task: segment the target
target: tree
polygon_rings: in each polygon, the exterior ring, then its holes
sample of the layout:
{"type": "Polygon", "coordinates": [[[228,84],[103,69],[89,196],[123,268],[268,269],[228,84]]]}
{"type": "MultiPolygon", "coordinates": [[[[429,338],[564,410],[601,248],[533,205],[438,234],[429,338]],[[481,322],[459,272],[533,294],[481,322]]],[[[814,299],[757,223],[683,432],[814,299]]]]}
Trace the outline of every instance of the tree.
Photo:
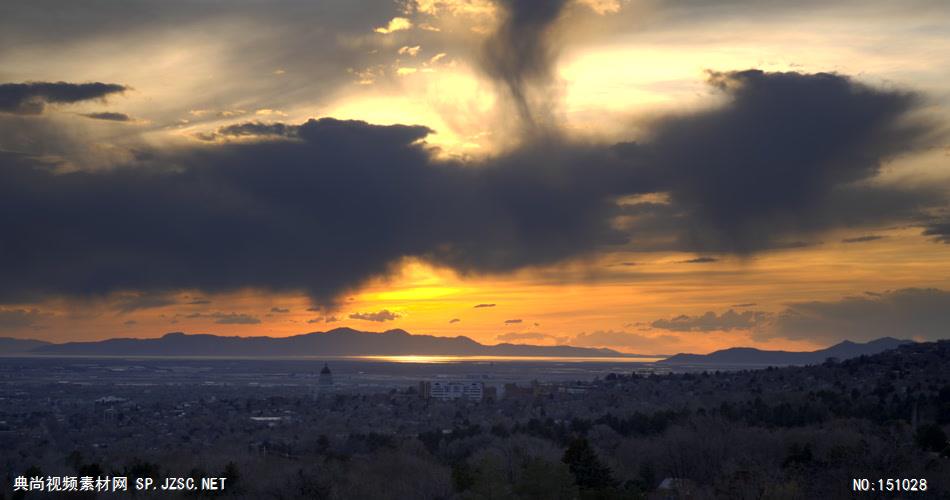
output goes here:
{"type": "Polygon", "coordinates": [[[943,450],[947,445],[947,435],[937,424],[929,424],[918,427],[915,438],[918,445],[926,451],[939,452],[943,450]]]}
{"type": "Polygon", "coordinates": [[[452,474],[453,486],[458,493],[470,489],[474,486],[476,479],[474,472],[467,462],[461,461],[452,465],[452,474]]]}
{"type": "Polygon", "coordinates": [[[241,474],[236,463],[230,460],[226,465],[222,474],[223,477],[227,478],[227,487],[230,492],[235,493],[242,492],[241,474]]]}
{"type": "Polygon", "coordinates": [[[615,482],[610,468],[603,464],[587,440],[582,437],[574,440],[567,449],[561,461],[568,465],[570,472],[574,475],[576,484],[583,490],[601,490],[614,486],[615,482]]]}
{"type": "Polygon", "coordinates": [[[521,498],[544,499],[556,499],[571,500],[578,497],[578,489],[575,484],[569,468],[565,464],[549,462],[540,458],[530,458],[524,463],[518,482],[515,486],[515,492],[521,498]]]}
{"type": "Polygon", "coordinates": [[[500,458],[492,454],[488,454],[477,460],[472,469],[472,480],[470,489],[477,497],[491,500],[511,498],[511,486],[506,477],[505,469],[500,458]]]}

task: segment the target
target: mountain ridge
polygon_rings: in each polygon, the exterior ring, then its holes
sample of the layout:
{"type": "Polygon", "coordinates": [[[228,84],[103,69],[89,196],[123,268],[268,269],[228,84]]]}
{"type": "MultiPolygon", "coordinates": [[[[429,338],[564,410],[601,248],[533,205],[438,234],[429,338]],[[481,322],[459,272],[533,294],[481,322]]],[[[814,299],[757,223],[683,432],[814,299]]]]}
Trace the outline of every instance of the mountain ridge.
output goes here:
{"type": "Polygon", "coordinates": [[[859,343],[848,340],[842,341],[827,348],[814,351],[797,351],[765,350],[748,347],[734,347],[716,351],[708,354],[694,354],[680,353],[663,360],[659,363],[674,365],[686,365],[690,364],[707,365],[773,365],[778,366],[820,364],[829,358],[848,359],[864,355],[871,355],[915,342],[911,340],[883,337],[863,343],[859,343]]]}
{"type": "Polygon", "coordinates": [[[49,345],[49,342],[31,339],[22,339],[7,337],[0,337],[0,354],[14,354],[27,353],[36,348],[45,345],[49,345]]]}
{"type": "Polygon", "coordinates": [[[503,343],[492,345],[482,344],[466,336],[446,337],[410,333],[398,328],[381,332],[366,332],[344,327],[322,332],[311,332],[285,337],[252,336],[246,337],[171,332],[157,338],[116,338],[99,341],[40,345],[24,353],[37,355],[170,356],[249,356],[253,357],[294,356],[404,355],[505,356],[580,357],[649,357],[642,355],[623,353],[610,349],[567,346],[543,346],[503,343]]]}
{"type": "MultiPolygon", "coordinates": [[[[156,338],[114,338],[98,341],[55,343],[29,339],[0,338],[0,355],[135,356],[278,357],[311,356],[386,356],[413,355],[470,356],[634,358],[652,358],[664,356],[624,353],[606,348],[577,347],[564,345],[554,346],[502,343],[492,345],[482,344],[466,336],[444,337],[422,334],[413,334],[401,329],[371,332],[342,327],[327,331],[303,333],[286,337],[253,336],[247,337],[199,333],[170,332],[156,338]]],[[[800,351],[762,350],[750,347],[733,347],[706,354],[679,353],[657,362],[662,364],[720,366],[726,365],[773,366],[819,364],[830,358],[847,359],[866,354],[875,354],[914,341],[886,337],[863,343],[846,340],[827,348],[814,351],[800,351]]]]}

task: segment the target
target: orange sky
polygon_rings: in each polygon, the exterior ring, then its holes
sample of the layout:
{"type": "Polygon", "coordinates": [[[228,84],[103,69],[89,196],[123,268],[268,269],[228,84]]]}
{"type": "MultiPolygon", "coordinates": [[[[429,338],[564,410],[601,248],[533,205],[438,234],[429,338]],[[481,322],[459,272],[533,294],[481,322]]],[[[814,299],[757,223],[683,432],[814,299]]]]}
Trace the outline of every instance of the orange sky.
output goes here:
{"type": "Polygon", "coordinates": [[[649,326],[655,320],[734,309],[779,312],[786,303],[811,300],[837,300],[848,295],[913,287],[950,288],[950,246],[934,244],[917,231],[897,229],[881,233],[883,239],[858,243],[840,243],[845,233],[813,248],[773,252],[747,259],[729,259],[707,263],[681,263],[694,257],[690,254],[611,254],[597,260],[541,269],[527,270],[507,276],[460,276],[451,270],[437,269],[418,261],[408,261],[396,276],[375,282],[343,298],[337,310],[330,312],[308,311],[312,306],[307,296],[249,291],[217,295],[190,291],[169,297],[175,304],[123,312],[115,309],[126,297],[121,294],[102,301],[60,301],[31,305],[51,314],[37,330],[24,329],[25,336],[50,340],[90,340],[124,336],[149,337],[172,331],[246,336],[259,335],[282,336],[345,326],[371,331],[399,328],[415,333],[453,336],[462,334],[484,343],[497,343],[509,332],[545,334],[508,341],[537,344],[578,344],[577,335],[599,331],[629,332],[642,336],[630,340],[628,345],[606,345],[625,352],[663,354],[683,351],[704,352],[732,345],[749,345],[773,349],[806,350],[824,346],[822,341],[754,338],[749,330],[675,332],[649,326]],[[349,316],[386,310],[399,317],[384,321],[354,319],[349,316]],[[218,323],[226,314],[252,318],[252,324],[218,323]],[[491,307],[474,307],[480,304],[495,304],[491,307]]]}

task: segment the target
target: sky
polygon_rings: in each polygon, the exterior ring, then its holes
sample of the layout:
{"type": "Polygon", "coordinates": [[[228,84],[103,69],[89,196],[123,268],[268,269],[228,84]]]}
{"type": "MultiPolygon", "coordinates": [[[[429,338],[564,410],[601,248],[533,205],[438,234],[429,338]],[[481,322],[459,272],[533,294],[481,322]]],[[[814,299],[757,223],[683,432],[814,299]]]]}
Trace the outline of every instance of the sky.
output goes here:
{"type": "Polygon", "coordinates": [[[647,354],[706,352],[732,346],[803,350],[888,336],[924,341],[950,337],[950,5],[941,0],[882,1],[506,0],[197,1],[38,0],[0,4],[0,336],[60,342],[125,337],[155,337],[171,332],[283,336],[342,327],[468,337],[483,343],[571,344],[647,354]]]}

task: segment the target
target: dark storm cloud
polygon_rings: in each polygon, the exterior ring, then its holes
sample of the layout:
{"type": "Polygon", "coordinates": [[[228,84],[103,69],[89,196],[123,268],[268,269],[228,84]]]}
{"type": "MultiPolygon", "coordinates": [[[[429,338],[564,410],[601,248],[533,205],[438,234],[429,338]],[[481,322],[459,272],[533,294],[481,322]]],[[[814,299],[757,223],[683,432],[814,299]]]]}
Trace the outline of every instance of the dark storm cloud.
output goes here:
{"type": "Polygon", "coordinates": [[[866,235],[857,237],[850,238],[846,238],[841,240],[842,243],[858,243],[874,241],[879,240],[884,238],[884,236],[878,235],[866,235]]]}
{"type": "Polygon", "coordinates": [[[377,312],[367,313],[358,313],[350,314],[348,318],[353,319],[376,322],[392,321],[401,317],[397,314],[385,309],[377,312]]]}
{"type": "Polygon", "coordinates": [[[34,326],[45,318],[52,316],[52,314],[43,312],[34,308],[32,309],[0,309],[0,330],[25,328],[34,326]]]}
{"type": "Polygon", "coordinates": [[[482,51],[482,67],[488,76],[502,83],[514,102],[521,119],[527,124],[534,124],[535,118],[529,93],[533,84],[545,84],[552,80],[556,51],[550,40],[550,31],[566,4],[566,0],[498,0],[498,4],[503,13],[503,20],[497,29],[486,41],[482,51]]]}
{"type": "Polygon", "coordinates": [[[770,313],[754,311],[737,312],[730,309],[718,315],[712,311],[696,316],[681,315],[670,319],[659,319],[651,323],[652,327],[665,330],[682,332],[693,331],[716,331],[749,330],[754,328],[770,318],[770,313]]]}
{"type": "Polygon", "coordinates": [[[837,301],[815,301],[790,304],[787,309],[777,316],[774,328],[760,332],[762,336],[829,341],[845,339],[861,341],[883,337],[908,338],[916,337],[928,340],[947,338],[950,326],[950,292],[938,289],[905,288],[874,295],[847,297],[837,301]]]}
{"type": "Polygon", "coordinates": [[[768,73],[750,70],[710,74],[709,83],[728,95],[729,103],[711,110],[659,120],[651,131],[653,139],[646,143],[617,146],[633,157],[645,158],[652,165],[657,181],[669,195],[671,211],[644,215],[644,226],[676,228],[679,246],[702,251],[745,253],[785,246],[833,227],[874,224],[889,220],[906,220],[924,207],[945,201],[937,189],[914,189],[870,184],[886,160],[931,144],[934,126],[912,116],[921,99],[914,94],[898,90],[872,88],[837,74],[768,73]]]}
{"type": "Polygon", "coordinates": [[[95,113],[91,113],[81,114],[81,116],[92,119],[108,121],[124,122],[128,122],[133,121],[132,117],[128,115],[123,113],[111,112],[97,112],[95,113]]]}
{"type": "Polygon", "coordinates": [[[934,240],[945,243],[950,244],[950,222],[935,222],[927,225],[923,233],[926,236],[933,236],[934,240]]]}
{"type": "Polygon", "coordinates": [[[110,95],[123,92],[128,89],[124,86],[116,84],[96,82],[87,83],[47,82],[29,82],[25,83],[8,83],[0,84],[0,112],[28,115],[42,114],[47,104],[67,104],[91,100],[102,99],[110,95]]]}
{"type": "Polygon", "coordinates": [[[284,127],[296,136],[198,145],[169,151],[151,150],[140,165],[104,170],[57,173],[25,155],[0,153],[0,302],[46,295],[101,295],[124,290],[160,293],[186,289],[211,293],[251,287],[263,290],[305,292],[323,306],[374,277],[388,274],[404,257],[416,257],[466,273],[502,272],[551,264],[599,250],[629,247],[747,253],[777,246],[836,227],[867,226],[919,216],[919,210],[943,200],[930,192],[867,183],[885,160],[923,144],[929,129],[907,118],[917,99],[903,92],[871,89],[839,75],[747,72],[714,75],[711,81],[729,95],[731,101],[713,110],[659,121],[650,142],[606,147],[541,136],[508,153],[471,165],[436,159],[423,142],[430,129],[418,126],[379,126],[327,118],[284,127]],[[621,195],[667,192],[670,203],[617,205],[621,195]],[[618,216],[635,216],[635,222],[624,228],[614,223],[618,216]]]}

